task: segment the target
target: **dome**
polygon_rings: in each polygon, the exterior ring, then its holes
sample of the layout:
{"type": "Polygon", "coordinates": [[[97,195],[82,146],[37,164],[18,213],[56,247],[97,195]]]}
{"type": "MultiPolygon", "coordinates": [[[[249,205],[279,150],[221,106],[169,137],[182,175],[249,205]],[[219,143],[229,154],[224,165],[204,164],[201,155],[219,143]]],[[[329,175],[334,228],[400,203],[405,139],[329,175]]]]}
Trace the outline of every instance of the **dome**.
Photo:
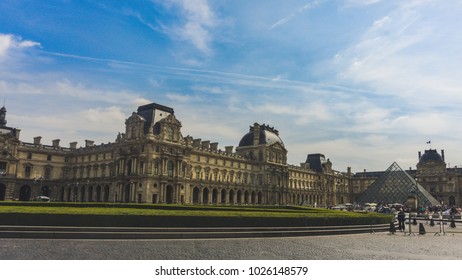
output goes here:
{"type": "Polygon", "coordinates": [[[257,124],[250,128],[250,132],[243,136],[239,143],[238,147],[253,146],[254,144],[254,133],[258,133],[258,145],[272,145],[276,143],[279,143],[284,147],[283,141],[281,139],[278,135],[278,131],[273,129],[273,128],[263,125],[257,125],[257,124]]]}
{"type": "Polygon", "coordinates": [[[431,150],[425,150],[425,153],[420,157],[419,162],[418,164],[420,165],[426,163],[430,161],[434,161],[440,163],[444,163],[444,160],[442,156],[435,150],[429,149],[431,150]]]}

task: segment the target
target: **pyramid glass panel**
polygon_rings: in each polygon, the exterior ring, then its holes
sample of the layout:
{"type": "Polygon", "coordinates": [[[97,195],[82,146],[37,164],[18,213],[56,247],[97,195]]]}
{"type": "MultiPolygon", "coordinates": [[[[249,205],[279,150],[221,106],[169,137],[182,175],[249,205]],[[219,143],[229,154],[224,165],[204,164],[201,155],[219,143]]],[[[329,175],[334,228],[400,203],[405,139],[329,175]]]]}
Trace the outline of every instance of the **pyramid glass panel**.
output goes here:
{"type": "Polygon", "coordinates": [[[410,196],[417,196],[417,202],[419,206],[424,206],[439,205],[438,201],[420,185],[406,172],[402,170],[395,161],[381,176],[358,197],[356,203],[362,205],[366,203],[372,203],[391,204],[396,203],[405,204],[407,200],[410,196]]]}

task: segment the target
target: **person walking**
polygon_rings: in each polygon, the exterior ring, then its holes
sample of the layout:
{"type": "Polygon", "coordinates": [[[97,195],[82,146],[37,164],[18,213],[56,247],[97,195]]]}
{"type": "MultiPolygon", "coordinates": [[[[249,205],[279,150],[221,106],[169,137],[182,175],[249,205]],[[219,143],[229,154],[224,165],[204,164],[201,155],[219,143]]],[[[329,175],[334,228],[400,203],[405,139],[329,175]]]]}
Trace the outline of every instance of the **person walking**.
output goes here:
{"type": "Polygon", "coordinates": [[[398,221],[398,227],[400,231],[404,231],[405,229],[405,214],[402,208],[401,208],[399,212],[398,213],[397,217],[398,221]]]}

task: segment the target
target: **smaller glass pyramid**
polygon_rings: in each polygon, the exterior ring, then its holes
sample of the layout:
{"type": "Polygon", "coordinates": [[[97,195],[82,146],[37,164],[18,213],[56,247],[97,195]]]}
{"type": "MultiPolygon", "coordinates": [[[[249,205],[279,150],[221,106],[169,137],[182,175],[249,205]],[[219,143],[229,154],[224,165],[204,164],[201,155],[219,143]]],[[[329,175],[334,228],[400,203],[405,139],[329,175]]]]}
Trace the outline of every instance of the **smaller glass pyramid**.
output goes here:
{"type": "Polygon", "coordinates": [[[409,196],[417,196],[417,200],[418,206],[430,206],[439,204],[437,200],[411,177],[408,173],[402,170],[395,161],[381,176],[358,197],[356,203],[362,205],[366,203],[391,204],[398,203],[405,204],[409,196]]]}

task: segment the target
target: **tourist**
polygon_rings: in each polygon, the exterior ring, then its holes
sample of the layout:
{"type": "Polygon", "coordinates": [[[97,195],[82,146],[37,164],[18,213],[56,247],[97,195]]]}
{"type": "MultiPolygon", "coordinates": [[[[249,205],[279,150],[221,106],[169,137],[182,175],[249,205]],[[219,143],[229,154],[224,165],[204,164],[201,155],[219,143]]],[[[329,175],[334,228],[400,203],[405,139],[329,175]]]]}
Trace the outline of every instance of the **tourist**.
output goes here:
{"type": "Polygon", "coordinates": [[[400,231],[404,231],[405,229],[405,213],[404,213],[402,208],[400,208],[400,209],[397,216],[398,218],[398,227],[400,231]]]}

